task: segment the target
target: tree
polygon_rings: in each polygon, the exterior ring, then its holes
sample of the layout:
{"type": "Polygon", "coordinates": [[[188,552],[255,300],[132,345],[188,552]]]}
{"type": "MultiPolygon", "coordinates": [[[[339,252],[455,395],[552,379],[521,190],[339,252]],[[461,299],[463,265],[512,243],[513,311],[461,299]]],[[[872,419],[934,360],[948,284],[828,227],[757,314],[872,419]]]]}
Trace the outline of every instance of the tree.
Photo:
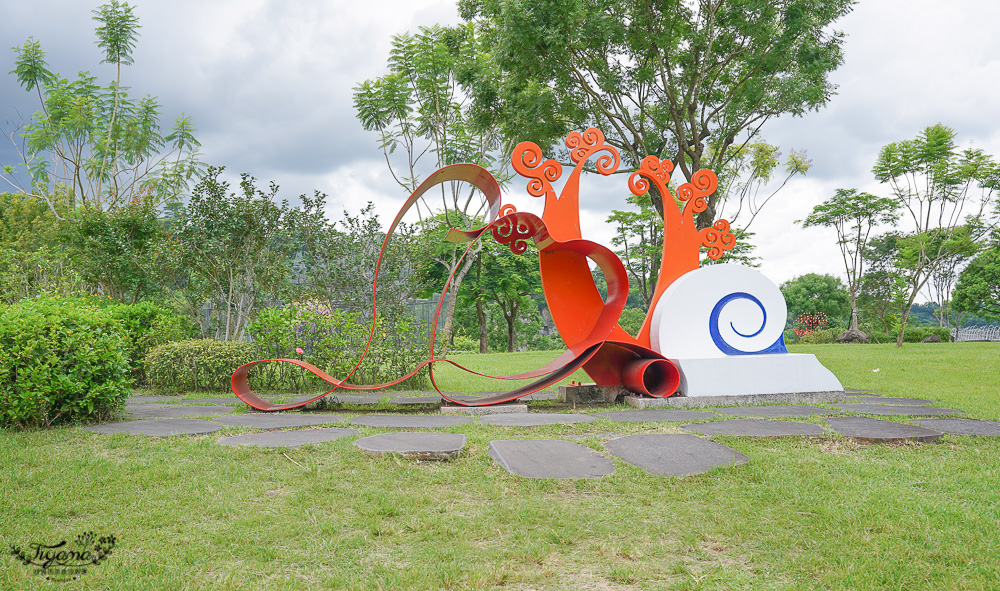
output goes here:
{"type": "Polygon", "coordinates": [[[532,244],[525,253],[519,255],[512,252],[504,245],[489,241],[479,255],[484,273],[478,278],[481,288],[499,311],[506,325],[506,352],[515,352],[518,341],[520,323],[525,319],[528,309],[537,306],[532,296],[541,292],[541,280],[537,251],[532,244]]]}
{"type": "Polygon", "coordinates": [[[841,325],[850,313],[850,306],[847,291],[840,279],[829,275],[822,275],[811,273],[793,279],[782,284],[780,289],[785,299],[788,312],[787,321],[790,325],[796,318],[805,313],[815,314],[823,313],[836,325],[841,325]]]}
{"type": "MultiPolygon", "coordinates": [[[[647,154],[672,162],[688,180],[702,167],[724,172],[757,138],[766,121],[783,114],[801,115],[825,105],[836,89],[827,76],[842,63],[843,34],[829,27],[851,10],[854,0],[794,0],[772,1],[664,0],[542,0],[528,3],[514,0],[459,0],[460,12],[484,42],[482,74],[467,79],[478,121],[499,122],[504,138],[530,140],[545,148],[572,130],[602,128],[608,143],[620,150],[625,170],[635,170],[647,154]]],[[[716,218],[724,191],[711,197],[707,208],[698,215],[698,228],[708,228],[716,218]]],[[[662,195],[651,194],[653,207],[662,214],[662,195]]]]}
{"type": "Polygon", "coordinates": [[[606,221],[615,225],[616,234],[611,243],[617,248],[616,252],[628,273],[630,290],[635,289],[641,295],[644,309],[648,310],[655,292],[663,247],[663,217],[653,208],[648,194],[641,196],[631,196],[626,200],[639,210],[626,211],[614,210],[606,221]]]}
{"type": "MultiPolygon", "coordinates": [[[[478,164],[490,170],[501,180],[505,179],[506,160],[499,156],[500,138],[488,125],[476,130],[470,125],[468,99],[460,90],[459,78],[474,69],[479,43],[471,28],[447,29],[436,27],[421,28],[418,33],[394,36],[389,61],[389,73],[379,78],[366,81],[354,88],[354,104],[359,121],[366,130],[379,132],[379,144],[394,179],[403,190],[411,194],[419,185],[423,175],[450,164],[465,162],[478,164]]],[[[441,185],[440,196],[446,228],[470,229],[485,224],[486,206],[476,190],[453,182],[441,185]]],[[[462,282],[476,260],[473,255],[461,260],[466,247],[447,243],[436,249],[431,257],[454,276],[449,289],[442,332],[446,349],[456,302],[462,282]]],[[[436,207],[428,204],[425,197],[415,205],[422,224],[434,223],[436,207]]]]}
{"type": "Polygon", "coordinates": [[[952,305],[955,310],[961,312],[969,312],[983,318],[996,322],[1000,321],[1000,245],[995,245],[980,254],[961,272],[955,290],[952,305]]]}
{"type": "Polygon", "coordinates": [[[257,189],[255,178],[242,173],[238,192],[230,192],[230,184],[220,179],[224,168],[210,167],[194,190],[182,221],[176,228],[175,235],[178,244],[181,267],[186,273],[192,315],[197,315],[201,302],[208,301],[212,304],[210,323],[202,329],[221,340],[239,340],[258,308],[266,302],[279,302],[290,287],[291,268],[296,248],[294,237],[293,215],[287,201],[275,203],[278,187],[272,183],[268,192],[257,189]]]}
{"type": "Polygon", "coordinates": [[[915,231],[899,247],[910,289],[901,317],[897,346],[902,346],[907,316],[918,293],[948,258],[967,248],[967,241],[977,242],[992,226],[995,220],[994,194],[1000,187],[1000,168],[994,160],[980,150],[971,148],[958,152],[953,129],[937,124],[927,127],[914,139],[891,143],[883,147],[872,170],[877,180],[888,185],[912,223],[915,231]]]}
{"type": "Polygon", "coordinates": [[[22,131],[16,130],[10,134],[30,179],[28,185],[19,182],[14,165],[4,164],[0,177],[21,192],[47,202],[53,212],[61,218],[53,196],[62,190],[68,193],[69,215],[74,215],[77,204],[106,211],[128,205],[135,197],[152,193],[160,204],[177,200],[204,168],[198,160],[198,144],[190,118],[181,115],[164,136],[160,123],[160,105],[154,97],[132,99],[121,84],[122,66],[132,65],[139,27],[138,18],[129,4],[113,0],[93,11],[97,27],[97,45],[105,52],[103,61],[116,67],[116,78],[105,87],[99,86],[95,77],[84,71],[73,81],[49,71],[41,44],[32,38],[15,48],[16,64],[12,73],[25,90],[37,92],[41,108],[22,131]]]}
{"type": "Polygon", "coordinates": [[[818,226],[834,228],[841,253],[847,278],[847,285],[851,310],[850,330],[858,330],[858,309],[857,298],[865,268],[865,252],[871,232],[877,225],[886,224],[894,225],[899,218],[897,201],[890,198],[880,198],[865,192],[860,193],[855,189],[837,189],[833,197],[814,208],[810,215],[800,222],[805,228],[818,226]]]}

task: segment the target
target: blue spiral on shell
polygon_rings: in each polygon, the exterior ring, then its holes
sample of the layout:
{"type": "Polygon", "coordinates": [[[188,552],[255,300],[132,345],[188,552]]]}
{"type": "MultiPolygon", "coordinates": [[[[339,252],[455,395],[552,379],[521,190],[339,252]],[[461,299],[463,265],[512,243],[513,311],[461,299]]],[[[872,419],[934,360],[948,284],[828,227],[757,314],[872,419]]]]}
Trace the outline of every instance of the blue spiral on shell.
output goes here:
{"type": "Polygon", "coordinates": [[[746,355],[788,353],[783,338],[783,334],[771,345],[762,350],[756,351],[744,351],[734,347],[724,340],[720,331],[720,317],[722,309],[730,302],[737,299],[746,299],[751,301],[759,307],[763,315],[761,326],[756,332],[747,335],[739,332],[730,322],[730,328],[738,335],[745,338],[751,338],[760,334],[766,326],[767,320],[767,312],[760,300],[751,294],[740,292],[736,292],[723,297],[714,307],[710,315],[709,326],[710,333],[714,343],[720,350],[728,355],[746,355]]]}

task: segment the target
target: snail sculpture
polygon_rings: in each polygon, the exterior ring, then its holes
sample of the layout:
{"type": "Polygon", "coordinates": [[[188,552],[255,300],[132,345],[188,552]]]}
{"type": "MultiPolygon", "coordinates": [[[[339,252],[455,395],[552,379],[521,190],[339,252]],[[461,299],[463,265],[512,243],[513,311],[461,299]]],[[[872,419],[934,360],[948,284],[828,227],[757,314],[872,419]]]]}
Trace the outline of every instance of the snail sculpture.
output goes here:
{"type": "MultiPolygon", "coordinates": [[[[466,244],[465,257],[476,240],[495,239],[516,254],[526,253],[528,239],[538,248],[542,284],[550,314],[568,349],[546,366],[521,374],[489,377],[505,380],[533,380],[528,384],[497,395],[473,398],[444,394],[435,381],[434,365],[446,363],[477,374],[453,361],[434,357],[437,323],[443,300],[435,311],[427,359],[392,383],[362,386],[349,383],[350,374],[338,379],[298,359],[259,360],[239,367],[232,376],[232,388],[237,396],[258,410],[282,410],[304,406],[336,390],[376,390],[403,382],[427,366],[432,384],[444,399],[459,405],[482,406],[512,401],[558,382],[582,367],[599,386],[623,386],[637,395],[665,398],[679,392],[689,396],[836,391],[843,390],[836,378],[811,355],[789,355],[781,337],[786,317],[785,301],[775,285],[755,270],[727,263],[699,268],[701,248],[707,248],[708,258],[718,259],[737,242],[728,222],[720,219],[710,228],[697,229],[694,218],[708,207],[707,199],[719,184],[713,171],[699,170],[673,194],[668,186],[673,165],[654,156],[647,156],[627,182],[633,194],[642,196],[654,188],[663,196],[664,236],[660,270],[650,309],[638,334],[633,336],[617,324],[628,297],[628,276],[619,258],[606,247],[581,237],[579,214],[579,183],[585,163],[594,158],[598,173],[608,176],[617,170],[621,160],[616,148],[606,144],[602,132],[594,128],[569,134],[566,141],[574,167],[558,196],[552,184],[562,177],[563,167],[557,160],[544,158],[542,150],[532,142],[521,142],[515,149],[511,161],[515,172],[528,179],[528,194],[546,200],[542,217],[501,204],[499,184],[486,169],[470,164],[451,165],[434,172],[410,196],[388,229],[375,270],[376,280],[387,245],[404,215],[429,189],[446,182],[465,181],[480,189],[490,206],[489,225],[470,231],[451,229],[445,240],[466,244]],[[272,404],[253,393],[247,382],[248,371],[257,364],[274,361],[293,363],[328,382],[333,387],[326,393],[298,403],[272,404]],[[591,274],[591,263],[601,269],[607,281],[607,297],[602,299],[591,274]]],[[[365,354],[376,332],[373,324],[365,354]]]]}

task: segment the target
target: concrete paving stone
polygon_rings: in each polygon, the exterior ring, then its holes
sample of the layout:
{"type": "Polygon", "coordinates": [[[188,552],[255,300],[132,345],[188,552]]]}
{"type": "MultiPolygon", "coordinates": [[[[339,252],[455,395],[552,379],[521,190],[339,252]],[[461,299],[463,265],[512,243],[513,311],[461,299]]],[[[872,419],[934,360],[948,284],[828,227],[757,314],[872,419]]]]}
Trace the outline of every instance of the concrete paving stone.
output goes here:
{"type": "Polygon", "coordinates": [[[838,408],[859,413],[870,414],[881,416],[929,416],[959,414],[964,414],[963,411],[947,408],[924,406],[898,405],[848,403],[831,405],[838,408]]]}
{"type": "Polygon", "coordinates": [[[218,405],[241,405],[245,404],[242,400],[234,396],[230,397],[215,397],[205,398],[185,399],[177,400],[176,403],[187,404],[218,405]]]}
{"type": "Polygon", "coordinates": [[[338,415],[313,413],[307,414],[273,414],[250,413],[219,417],[212,420],[214,422],[230,426],[241,426],[259,429],[278,429],[292,427],[300,427],[341,422],[345,417],[338,415]]]}
{"type": "Polygon", "coordinates": [[[890,443],[908,440],[922,442],[933,442],[941,437],[942,432],[923,427],[883,420],[861,417],[830,417],[825,420],[835,431],[864,443],[890,443]]]}
{"type": "Polygon", "coordinates": [[[923,405],[934,404],[940,401],[916,398],[891,397],[873,396],[859,396],[852,397],[845,402],[852,403],[882,404],[893,405],[923,405]]]}
{"type": "Polygon", "coordinates": [[[542,440],[496,440],[490,442],[489,452],[494,461],[511,474],[528,478],[560,478],[573,479],[602,477],[615,471],[613,462],[608,458],[587,447],[570,441],[544,439],[542,440]]]}
{"type": "Polygon", "coordinates": [[[411,405],[435,405],[439,404],[444,400],[438,395],[434,396],[424,396],[404,397],[390,398],[389,403],[402,406],[411,405]]]}
{"type": "Polygon", "coordinates": [[[233,414],[236,408],[227,406],[194,406],[170,405],[166,407],[158,409],[128,409],[129,415],[134,418],[169,418],[192,417],[210,417],[233,414]]]}
{"type": "Polygon", "coordinates": [[[539,391],[541,392],[536,392],[525,397],[520,398],[520,400],[527,401],[545,401],[558,400],[559,396],[557,392],[549,391],[539,391]]]}
{"type": "Polygon", "coordinates": [[[466,435],[449,433],[395,432],[393,433],[382,433],[359,439],[354,443],[358,448],[375,455],[385,455],[390,454],[399,455],[409,458],[425,460],[445,460],[457,457],[463,449],[466,443],[466,435]]]}
{"type": "Polygon", "coordinates": [[[325,400],[329,400],[335,404],[350,404],[371,405],[376,404],[386,396],[377,394],[334,394],[326,395],[325,400]]]}
{"type": "Polygon", "coordinates": [[[652,474],[682,476],[702,473],[720,466],[736,466],[750,461],[747,456],[728,447],[690,434],[640,434],[631,435],[606,442],[604,446],[615,456],[652,474]]]}
{"type": "Polygon", "coordinates": [[[594,416],[578,414],[552,413],[528,413],[524,414],[500,414],[488,415],[480,417],[481,423],[499,426],[529,427],[536,426],[575,423],[585,423],[598,420],[594,416]]]}
{"type": "Polygon", "coordinates": [[[134,403],[130,401],[127,401],[124,408],[127,411],[148,411],[169,408],[173,407],[174,405],[163,403],[134,403]]]}
{"type": "Polygon", "coordinates": [[[409,415],[393,415],[371,414],[357,416],[348,421],[353,424],[379,428],[440,428],[471,423],[474,417],[468,416],[409,415]]]}
{"type": "Polygon", "coordinates": [[[934,418],[930,419],[916,419],[913,421],[924,427],[952,434],[962,435],[985,436],[996,436],[1000,435],[1000,421],[979,420],[963,418],[934,418]]]}
{"type": "Polygon", "coordinates": [[[144,403],[167,402],[175,401],[179,398],[178,396],[160,395],[133,395],[128,398],[126,402],[127,404],[136,403],[144,403]]]}
{"type": "Polygon", "coordinates": [[[229,446],[244,445],[253,445],[272,448],[295,448],[303,445],[317,443],[360,434],[358,430],[350,428],[333,428],[303,429],[299,430],[277,431],[262,433],[255,433],[226,437],[219,439],[216,444],[229,446]]]}
{"type": "Polygon", "coordinates": [[[716,408],[715,411],[722,415],[735,416],[768,417],[804,417],[816,415],[831,415],[842,414],[838,411],[819,407],[803,405],[777,405],[773,406],[756,406],[716,408]]]}
{"type": "Polygon", "coordinates": [[[746,419],[734,419],[685,425],[680,425],[682,429],[707,435],[718,435],[760,437],[800,436],[818,436],[824,433],[823,427],[809,423],[752,418],[746,419]]]}
{"type": "Polygon", "coordinates": [[[714,418],[718,417],[717,413],[706,411],[680,410],[670,409],[652,409],[650,410],[620,411],[596,413],[596,416],[607,418],[619,422],[667,422],[674,421],[679,422],[714,418]]]}
{"type": "Polygon", "coordinates": [[[220,430],[222,426],[207,420],[199,419],[185,419],[169,418],[167,419],[147,419],[103,424],[84,428],[90,431],[103,434],[120,433],[143,435],[158,437],[185,434],[201,434],[214,432],[220,430]]]}

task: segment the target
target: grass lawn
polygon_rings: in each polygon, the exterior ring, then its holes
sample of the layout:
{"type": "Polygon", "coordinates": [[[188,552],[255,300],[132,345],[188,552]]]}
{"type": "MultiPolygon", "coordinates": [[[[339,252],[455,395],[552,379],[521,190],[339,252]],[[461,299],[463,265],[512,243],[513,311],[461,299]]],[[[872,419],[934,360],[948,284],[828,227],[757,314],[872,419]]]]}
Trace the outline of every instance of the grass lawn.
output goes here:
{"type": "MultiPolygon", "coordinates": [[[[597,480],[530,480],[511,476],[493,463],[485,450],[492,439],[568,437],[599,450],[606,440],[628,433],[678,432],[677,423],[616,423],[603,419],[595,423],[526,429],[472,424],[448,430],[468,436],[467,452],[452,462],[424,462],[367,456],[346,439],[290,450],[217,446],[217,437],[247,431],[236,427],[208,435],[165,438],[93,434],[76,426],[31,432],[3,431],[0,440],[0,532],[4,546],[68,540],[85,531],[117,536],[114,554],[73,583],[50,583],[6,555],[0,571],[0,589],[563,589],[567,590],[672,589],[997,589],[1000,582],[1000,439],[946,436],[934,444],[863,446],[831,434],[815,440],[714,438],[752,458],[748,464],[684,478],[653,476],[615,459],[617,473],[597,480]]],[[[936,344],[794,347],[793,352],[814,352],[849,388],[875,389],[886,395],[933,398],[979,419],[1000,419],[1000,344],[936,344]]],[[[538,354],[484,356],[476,361],[511,372],[538,365],[538,354]]],[[[447,376],[459,390],[462,377],[447,376]]]]}

